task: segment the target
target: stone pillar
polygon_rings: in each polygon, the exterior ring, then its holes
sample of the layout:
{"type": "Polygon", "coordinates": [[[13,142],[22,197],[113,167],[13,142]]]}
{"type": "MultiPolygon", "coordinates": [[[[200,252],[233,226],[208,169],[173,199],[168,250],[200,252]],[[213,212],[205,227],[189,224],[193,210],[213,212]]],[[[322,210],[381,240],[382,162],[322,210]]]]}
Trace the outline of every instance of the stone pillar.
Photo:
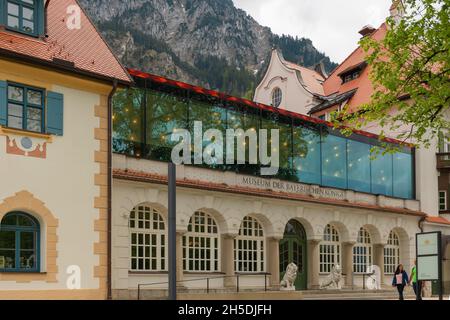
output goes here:
{"type": "Polygon", "coordinates": [[[182,240],[185,232],[183,231],[184,232],[177,231],[176,238],[176,262],[177,282],[177,286],[181,287],[185,287],[186,284],[181,282],[184,278],[183,257],[183,249],[182,240]]]}
{"type": "Polygon", "coordinates": [[[319,258],[319,245],[322,240],[313,239],[315,240],[308,240],[307,256],[308,266],[307,272],[308,276],[308,283],[307,288],[313,290],[320,288],[320,280],[319,276],[320,272],[319,258]]]}
{"type": "Polygon", "coordinates": [[[270,282],[268,285],[273,289],[277,290],[280,286],[280,254],[279,250],[280,242],[280,238],[273,237],[269,237],[266,242],[267,242],[266,248],[267,266],[267,272],[271,274],[270,278],[270,282]]]}
{"type": "Polygon", "coordinates": [[[342,259],[341,257],[342,263],[342,273],[346,275],[345,278],[345,287],[350,288],[353,286],[353,248],[355,244],[355,242],[343,242],[342,245],[342,259]]]}
{"type": "Polygon", "coordinates": [[[231,234],[224,234],[222,236],[221,265],[221,271],[228,277],[224,279],[224,287],[227,288],[236,286],[236,281],[234,277],[235,273],[234,246],[234,240],[237,235],[231,234]]]}
{"type": "Polygon", "coordinates": [[[380,268],[381,280],[381,285],[384,286],[384,252],[385,244],[375,244],[374,247],[374,265],[376,265],[380,268]]]}

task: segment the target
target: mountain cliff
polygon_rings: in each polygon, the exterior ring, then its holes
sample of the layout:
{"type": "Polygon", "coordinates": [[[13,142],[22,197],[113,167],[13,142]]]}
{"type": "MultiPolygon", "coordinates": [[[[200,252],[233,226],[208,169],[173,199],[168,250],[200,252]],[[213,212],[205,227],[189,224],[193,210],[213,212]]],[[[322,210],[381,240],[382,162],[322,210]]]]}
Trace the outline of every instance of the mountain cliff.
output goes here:
{"type": "Polygon", "coordinates": [[[277,47],[281,50],[287,60],[309,66],[322,61],[329,72],[336,66],[330,59],[316,49],[309,39],[275,35],[269,28],[260,25],[244,11],[236,8],[231,0],[78,0],[82,5],[120,59],[126,66],[222,91],[235,95],[250,97],[255,86],[266,69],[272,48],[277,47]]]}

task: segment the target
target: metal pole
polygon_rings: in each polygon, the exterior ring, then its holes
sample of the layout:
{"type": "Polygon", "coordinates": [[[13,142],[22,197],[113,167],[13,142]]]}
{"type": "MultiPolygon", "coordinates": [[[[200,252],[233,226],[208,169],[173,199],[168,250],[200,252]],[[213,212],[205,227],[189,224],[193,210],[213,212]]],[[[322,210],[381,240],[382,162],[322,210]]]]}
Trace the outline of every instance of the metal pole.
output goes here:
{"type": "Polygon", "coordinates": [[[176,257],[176,166],[172,163],[168,163],[168,209],[169,213],[168,226],[168,245],[169,249],[168,253],[169,261],[169,300],[175,301],[177,298],[177,281],[176,268],[177,270],[176,262],[177,258],[176,257]]]}

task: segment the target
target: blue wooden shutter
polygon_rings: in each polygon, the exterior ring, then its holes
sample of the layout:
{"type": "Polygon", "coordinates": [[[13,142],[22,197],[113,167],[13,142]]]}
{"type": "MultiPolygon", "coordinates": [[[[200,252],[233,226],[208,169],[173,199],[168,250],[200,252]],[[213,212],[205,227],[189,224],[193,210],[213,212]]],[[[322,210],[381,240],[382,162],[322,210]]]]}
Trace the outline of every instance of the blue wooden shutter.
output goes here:
{"type": "Polygon", "coordinates": [[[7,122],[7,83],[4,81],[0,81],[0,125],[2,126],[6,126],[7,122]]]}
{"type": "Polygon", "coordinates": [[[6,25],[6,20],[5,22],[6,17],[5,2],[4,0],[0,0],[0,25],[6,25]]]}
{"type": "Polygon", "coordinates": [[[39,0],[38,2],[37,15],[37,28],[38,36],[45,36],[45,22],[46,18],[45,5],[43,0],[39,0]]]}
{"type": "Polygon", "coordinates": [[[62,94],[49,91],[47,95],[47,102],[46,115],[47,113],[46,122],[46,133],[58,135],[63,136],[64,108],[64,98],[62,94]]]}

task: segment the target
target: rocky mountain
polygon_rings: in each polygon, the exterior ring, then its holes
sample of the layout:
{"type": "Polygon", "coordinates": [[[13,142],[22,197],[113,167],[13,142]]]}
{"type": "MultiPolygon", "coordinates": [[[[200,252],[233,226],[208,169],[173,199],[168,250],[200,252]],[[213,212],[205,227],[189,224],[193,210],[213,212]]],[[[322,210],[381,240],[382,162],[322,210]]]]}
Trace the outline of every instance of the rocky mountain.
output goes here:
{"type": "Polygon", "coordinates": [[[272,47],[279,47],[287,60],[310,66],[322,61],[329,72],[336,66],[330,59],[316,49],[309,39],[274,35],[269,28],[260,25],[244,11],[236,8],[231,0],[78,0],[93,20],[124,65],[130,67],[241,96],[249,96],[267,67],[272,47]]]}

